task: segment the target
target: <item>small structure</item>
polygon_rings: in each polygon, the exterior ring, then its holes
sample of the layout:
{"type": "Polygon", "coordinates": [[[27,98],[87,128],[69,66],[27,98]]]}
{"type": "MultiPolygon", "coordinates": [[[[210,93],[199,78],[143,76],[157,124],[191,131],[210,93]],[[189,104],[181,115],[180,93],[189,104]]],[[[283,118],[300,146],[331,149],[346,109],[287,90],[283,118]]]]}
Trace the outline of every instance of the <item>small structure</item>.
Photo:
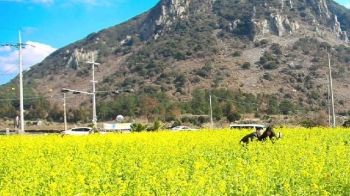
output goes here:
{"type": "Polygon", "coordinates": [[[107,132],[111,132],[126,133],[130,133],[131,129],[131,124],[133,123],[119,123],[113,124],[103,123],[103,129],[107,132]]]}
{"type": "Polygon", "coordinates": [[[32,124],[33,125],[37,126],[41,126],[43,124],[42,121],[38,120],[39,121],[33,121],[32,124]]]}

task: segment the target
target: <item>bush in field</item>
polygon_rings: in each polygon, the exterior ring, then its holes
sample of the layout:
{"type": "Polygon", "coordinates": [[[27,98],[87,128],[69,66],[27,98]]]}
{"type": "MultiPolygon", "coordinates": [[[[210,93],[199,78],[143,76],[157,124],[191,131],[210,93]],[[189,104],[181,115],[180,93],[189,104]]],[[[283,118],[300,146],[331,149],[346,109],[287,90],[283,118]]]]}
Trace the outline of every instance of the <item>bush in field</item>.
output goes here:
{"type": "Polygon", "coordinates": [[[150,131],[158,131],[164,129],[165,129],[165,124],[164,124],[160,121],[158,120],[154,122],[153,127],[148,129],[150,131]]]}
{"type": "Polygon", "coordinates": [[[139,132],[146,131],[148,127],[147,125],[143,125],[142,123],[133,123],[131,126],[131,132],[139,132]]]}
{"type": "Polygon", "coordinates": [[[348,128],[350,127],[350,120],[346,120],[343,124],[342,126],[348,128]]]}

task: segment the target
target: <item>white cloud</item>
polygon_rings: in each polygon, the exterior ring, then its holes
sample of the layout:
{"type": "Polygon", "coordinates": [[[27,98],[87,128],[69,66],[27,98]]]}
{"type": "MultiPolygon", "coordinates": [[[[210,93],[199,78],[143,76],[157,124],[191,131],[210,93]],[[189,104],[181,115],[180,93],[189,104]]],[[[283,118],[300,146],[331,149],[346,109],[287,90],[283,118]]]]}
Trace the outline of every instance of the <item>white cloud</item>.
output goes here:
{"type": "MultiPolygon", "coordinates": [[[[25,70],[34,65],[41,62],[42,61],[49,55],[57,49],[48,45],[40,43],[28,41],[26,44],[25,48],[21,50],[22,62],[22,66],[23,70],[25,70]]],[[[14,49],[8,49],[11,47],[4,47],[0,48],[0,62],[2,66],[1,67],[0,73],[8,73],[6,74],[18,73],[19,65],[19,58],[18,49],[12,48],[14,49]]]]}
{"type": "Polygon", "coordinates": [[[11,47],[9,46],[3,46],[5,47],[0,47],[0,52],[5,52],[8,51],[6,52],[11,51],[11,47]]]}
{"type": "Polygon", "coordinates": [[[349,3],[344,6],[349,9],[350,9],[350,3],[349,3]]]}

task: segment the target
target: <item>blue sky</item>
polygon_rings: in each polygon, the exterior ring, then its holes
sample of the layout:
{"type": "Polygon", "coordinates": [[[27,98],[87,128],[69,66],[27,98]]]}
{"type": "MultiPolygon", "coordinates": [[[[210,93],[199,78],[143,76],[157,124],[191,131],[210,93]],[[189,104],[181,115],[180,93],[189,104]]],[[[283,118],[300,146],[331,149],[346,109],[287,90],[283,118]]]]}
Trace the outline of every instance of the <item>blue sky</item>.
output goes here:
{"type": "MultiPolygon", "coordinates": [[[[31,66],[40,62],[51,53],[57,49],[84,38],[91,33],[119,24],[129,19],[150,9],[157,4],[160,0],[0,0],[0,45],[9,44],[17,44],[19,41],[19,30],[21,33],[22,43],[27,44],[26,48],[22,50],[23,66],[23,70],[27,69],[31,66]]],[[[18,75],[19,66],[18,59],[18,50],[14,47],[0,47],[0,85],[8,82],[18,75]]],[[[350,8],[350,0],[337,0],[338,3],[350,8]]]]}

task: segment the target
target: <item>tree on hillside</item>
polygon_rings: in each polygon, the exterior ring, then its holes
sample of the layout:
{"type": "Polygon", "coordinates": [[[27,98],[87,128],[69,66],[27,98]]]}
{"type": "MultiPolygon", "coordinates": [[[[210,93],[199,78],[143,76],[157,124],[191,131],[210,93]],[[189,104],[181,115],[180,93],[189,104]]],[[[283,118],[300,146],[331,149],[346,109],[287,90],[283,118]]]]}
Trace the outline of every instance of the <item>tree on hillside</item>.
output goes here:
{"type": "Polygon", "coordinates": [[[91,120],[92,120],[90,116],[92,116],[91,114],[91,110],[87,110],[84,108],[78,108],[72,111],[73,115],[73,118],[71,119],[67,119],[72,121],[74,122],[78,122],[80,121],[85,123],[87,122],[91,122],[91,120]]]}
{"type": "Polygon", "coordinates": [[[181,110],[178,106],[174,105],[175,106],[172,106],[168,109],[167,110],[165,114],[165,119],[169,121],[177,120],[175,119],[181,115],[181,110]]]}
{"type": "Polygon", "coordinates": [[[157,100],[147,96],[142,96],[140,99],[140,115],[145,115],[148,121],[150,121],[154,120],[155,114],[155,110],[159,104],[157,100]]]}
{"type": "Polygon", "coordinates": [[[59,107],[57,103],[56,104],[55,103],[49,112],[48,117],[52,119],[52,120],[57,122],[62,120],[63,118],[63,109],[60,107],[59,107]]]}
{"type": "Polygon", "coordinates": [[[206,95],[204,91],[202,90],[198,90],[198,89],[193,92],[193,97],[191,101],[189,103],[191,111],[188,111],[188,112],[199,115],[204,114],[208,114],[209,112],[209,106],[208,108],[209,102],[207,97],[206,99],[206,95]]]}
{"type": "Polygon", "coordinates": [[[13,118],[16,116],[17,116],[17,112],[15,108],[9,103],[5,103],[1,105],[0,108],[0,117],[4,117],[13,118]]]}
{"type": "Polygon", "coordinates": [[[234,104],[229,102],[225,102],[225,106],[223,106],[223,113],[226,117],[227,116],[233,112],[237,111],[236,110],[236,108],[234,104]]]}
{"type": "Polygon", "coordinates": [[[27,114],[27,118],[32,119],[44,119],[47,117],[48,113],[50,110],[50,105],[49,101],[45,98],[41,97],[41,98],[35,100],[31,106],[28,113],[27,114]]]}
{"type": "Polygon", "coordinates": [[[271,115],[272,114],[277,114],[279,113],[279,109],[278,100],[276,96],[270,96],[268,100],[268,108],[267,113],[271,115]]]}
{"type": "Polygon", "coordinates": [[[294,111],[294,104],[292,103],[288,100],[283,100],[280,104],[279,106],[281,113],[285,115],[289,114],[289,113],[294,111]]]}
{"type": "Polygon", "coordinates": [[[230,113],[227,117],[227,120],[231,123],[237,121],[241,119],[241,115],[240,114],[236,112],[234,112],[230,113]]]}
{"type": "Polygon", "coordinates": [[[322,110],[320,110],[317,114],[314,121],[315,121],[315,125],[318,126],[324,126],[324,127],[328,126],[328,116],[326,112],[322,110]]]}

